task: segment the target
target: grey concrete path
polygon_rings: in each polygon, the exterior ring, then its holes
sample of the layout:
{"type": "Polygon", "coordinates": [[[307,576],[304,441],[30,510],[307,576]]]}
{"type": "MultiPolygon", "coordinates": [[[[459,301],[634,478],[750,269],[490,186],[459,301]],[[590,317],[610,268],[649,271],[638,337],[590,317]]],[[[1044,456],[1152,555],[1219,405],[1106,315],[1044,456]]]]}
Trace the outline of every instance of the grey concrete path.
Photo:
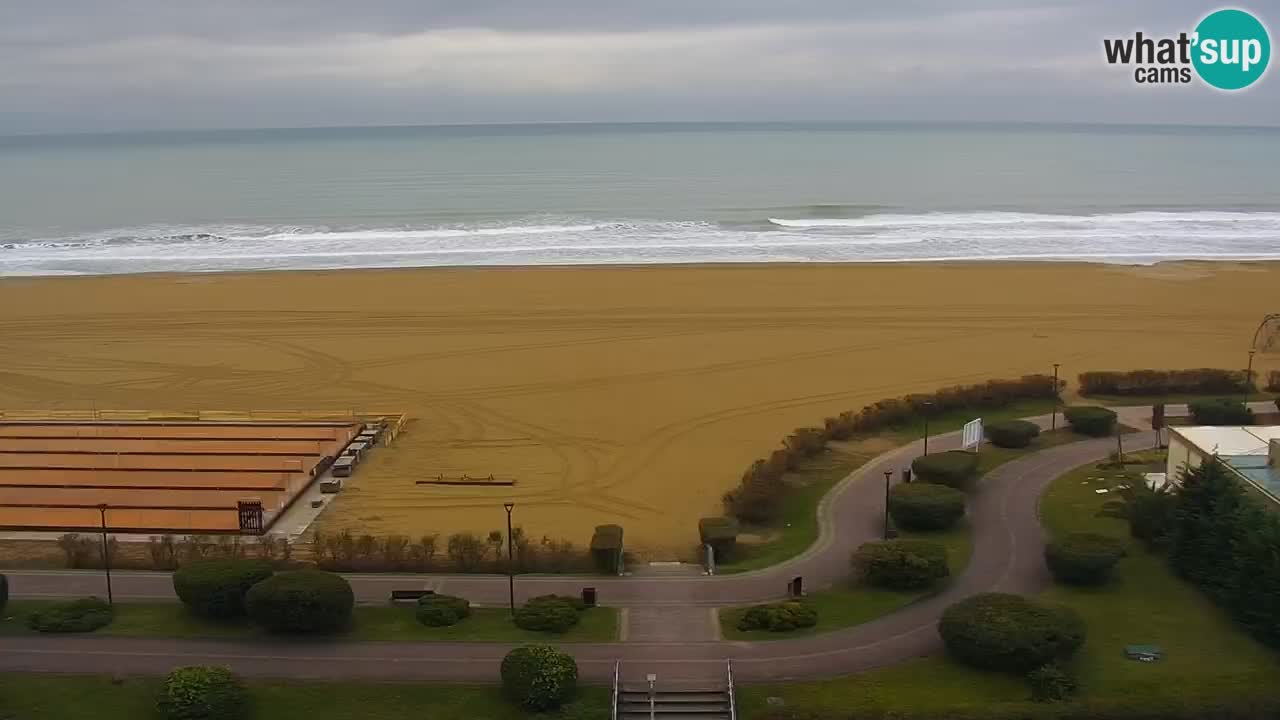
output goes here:
{"type": "MultiPolygon", "coordinates": [[[[743,681],[775,681],[844,675],[920,657],[939,650],[936,622],[946,605],[974,593],[992,590],[1035,592],[1048,582],[1042,558],[1043,538],[1038,519],[1038,497],[1055,477],[1077,466],[1106,457],[1115,442],[1110,438],[1069,444],[1034,453],[1001,466],[982,480],[971,507],[974,547],[969,567],[944,592],[884,617],[851,628],[804,638],[766,642],[720,642],[688,637],[673,639],[657,629],[646,630],[664,606],[709,608],[713,605],[779,598],[785,591],[785,579],[803,573],[811,586],[822,587],[846,577],[849,552],[860,543],[880,535],[883,512],[883,469],[899,470],[918,452],[918,443],[882,455],[842,482],[819,506],[821,535],[812,548],[787,563],[757,572],[711,578],[592,578],[606,604],[628,606],[628,640],[620,643],[563,645],[577,658],[584,680],[607,682],[615,660],[622,660],[626,680],[640,680],[647,671],[688,680],[720,680],[726,658],[734,661],[735,675],[743,681]],[[636,610],[654,613],[631,619],[636,610]]],[[[398,643],[270,640],[246,642],[84,636],[4,638],[0,670],[79,672],[161,673],[176,664],[225,663],[246,674],[283,677],[492,682],[497,676],[498,662],[511,646],[499,643],[398,643]]],[[[442,580],[444,590],[491,603],[505,598],[505,579],[466,576],[383,578],[357,576],[353,582],[362,600],[381,602],[391,584],[442,580]]],[[[14,573],[13,590],[18,597],[80,595],[97,579],[77,573],[14,573]]],[[[528,576],[519,580],[523,595],[572,590],[582,579],[528,576]]],[[[167,576],[140,573],[125,582],[132,597],[166,597],[167,576]]],[[[953,433],[930,440],[931,449],[954,446],[958,437],[953,433]]]]}

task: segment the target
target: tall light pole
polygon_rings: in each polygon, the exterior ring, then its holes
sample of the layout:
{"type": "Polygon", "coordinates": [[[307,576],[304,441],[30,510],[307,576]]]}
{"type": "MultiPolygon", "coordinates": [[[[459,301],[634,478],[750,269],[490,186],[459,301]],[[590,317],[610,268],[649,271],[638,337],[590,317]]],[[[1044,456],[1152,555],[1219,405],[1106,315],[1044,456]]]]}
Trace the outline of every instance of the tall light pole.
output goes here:
{"type": "Polygon", "coordinates": [[[926,400],[922,402],[922,406],[925,410],[924,415],[924,439],[923,454],[928,456],[929,424],[929,419],[934,403],[932,400],[926,400]]]}
{"type": "Polygon", "coordinates": [[[893,471],[891,468],[884,471],[885,483],[885,500],[884,523],[883,540],[889,540],[889,495],[891,478],[893,471]]]}
{"type": "Polygon", "coordinates": [[[1252,348],[1248,352],[1248,362],[1245,381],[1245,399],[1246,407],[1251,398],[1251,392],[1253,388],[1252,381],[1252,364],[1256,350],[1252,348]]]}
{"type": "Polygon", "coordinates": [[[1059,363],[1053,363],[1053,390],[1054,400],[1051,418],[1051,431],[1056,429],[1056,418],[1060,401],[1059,384],[1059,363]]]}
{"type": "Polygon", "coordinates": [[[110,562],[107,531],[106,512],[108,507],[105,503],[97,505],[100,511],[101,521],[102,545],[101,551],[105,570],[108,599],[110,605],[113,605],[113,595],[110,570],[110,562]]]}
{"type": "Polygon", "coordinates": [[[508,501],[503,504],[507,514],[508,571],[509,583],[509,606],[511,615],[514,616],[514,573],[513,550],[512,527],[512,513],[514,506],[514,502],[508,501]]]}

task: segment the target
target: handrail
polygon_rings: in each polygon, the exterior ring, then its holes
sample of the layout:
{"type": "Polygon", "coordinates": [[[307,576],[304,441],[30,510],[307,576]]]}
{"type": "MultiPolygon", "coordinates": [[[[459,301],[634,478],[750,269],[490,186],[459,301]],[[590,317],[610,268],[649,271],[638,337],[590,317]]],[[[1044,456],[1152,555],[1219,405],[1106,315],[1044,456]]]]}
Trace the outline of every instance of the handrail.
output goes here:
{"type": "Polygon", "coordinates": [[[729,707],[729,714],[730,720],[736,720],[736,703],[733,679],[732,670],[732,665],[731,660],[726,660],[727,685],[728,689],[729,707]]]}
{"type": "Polygon", "coordinates": [[[615,660],[613,680],[612,720],[618,720],[618,712],[620,684],[619,678],[620,674],[620,661],[615,660]]]}

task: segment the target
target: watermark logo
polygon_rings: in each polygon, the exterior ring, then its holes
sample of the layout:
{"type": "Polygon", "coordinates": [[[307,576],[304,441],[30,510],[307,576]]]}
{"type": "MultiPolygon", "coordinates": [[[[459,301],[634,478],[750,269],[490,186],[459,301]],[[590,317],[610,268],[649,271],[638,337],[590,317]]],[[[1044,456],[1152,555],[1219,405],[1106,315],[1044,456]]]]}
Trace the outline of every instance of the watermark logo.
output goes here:
{"type": "Polygon", "coordinates": [[[1240,9],[1222,9],[1211,13],[1202,19],[1191,33],[1181,32],[1175,37],[1156,38],[1146,36],[1140,31],[1130,38],[1103,39],[1104,53],[1109,64],[1134,66],[1134,82],[1141,84],[1187,84],[1192,82],[1193,74],[1214,88],[1231,91],[1246,88],[1258,81],[1265,72],[1269,63],[1271,46],[1269,34],[1264,24],[1254,15],[1240,9]]]}

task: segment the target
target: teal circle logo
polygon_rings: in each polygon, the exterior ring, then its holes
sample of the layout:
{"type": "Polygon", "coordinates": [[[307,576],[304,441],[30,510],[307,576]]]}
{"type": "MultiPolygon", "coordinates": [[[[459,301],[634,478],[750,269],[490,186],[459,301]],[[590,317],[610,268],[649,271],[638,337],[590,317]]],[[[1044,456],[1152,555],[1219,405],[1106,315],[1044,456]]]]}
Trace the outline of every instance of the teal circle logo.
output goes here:
{"type": "Polygon", "coordinates": [[[1237,90],[1247,87],[1257,81],[1267,69],[1270,53],[1270,38],[1264,25],[1250,13],[1236,9],[1222,9],[1209,14],[1196,27],[1192,62],[1198,74],[1207,84],[1222,90],[1237,90]]]}

